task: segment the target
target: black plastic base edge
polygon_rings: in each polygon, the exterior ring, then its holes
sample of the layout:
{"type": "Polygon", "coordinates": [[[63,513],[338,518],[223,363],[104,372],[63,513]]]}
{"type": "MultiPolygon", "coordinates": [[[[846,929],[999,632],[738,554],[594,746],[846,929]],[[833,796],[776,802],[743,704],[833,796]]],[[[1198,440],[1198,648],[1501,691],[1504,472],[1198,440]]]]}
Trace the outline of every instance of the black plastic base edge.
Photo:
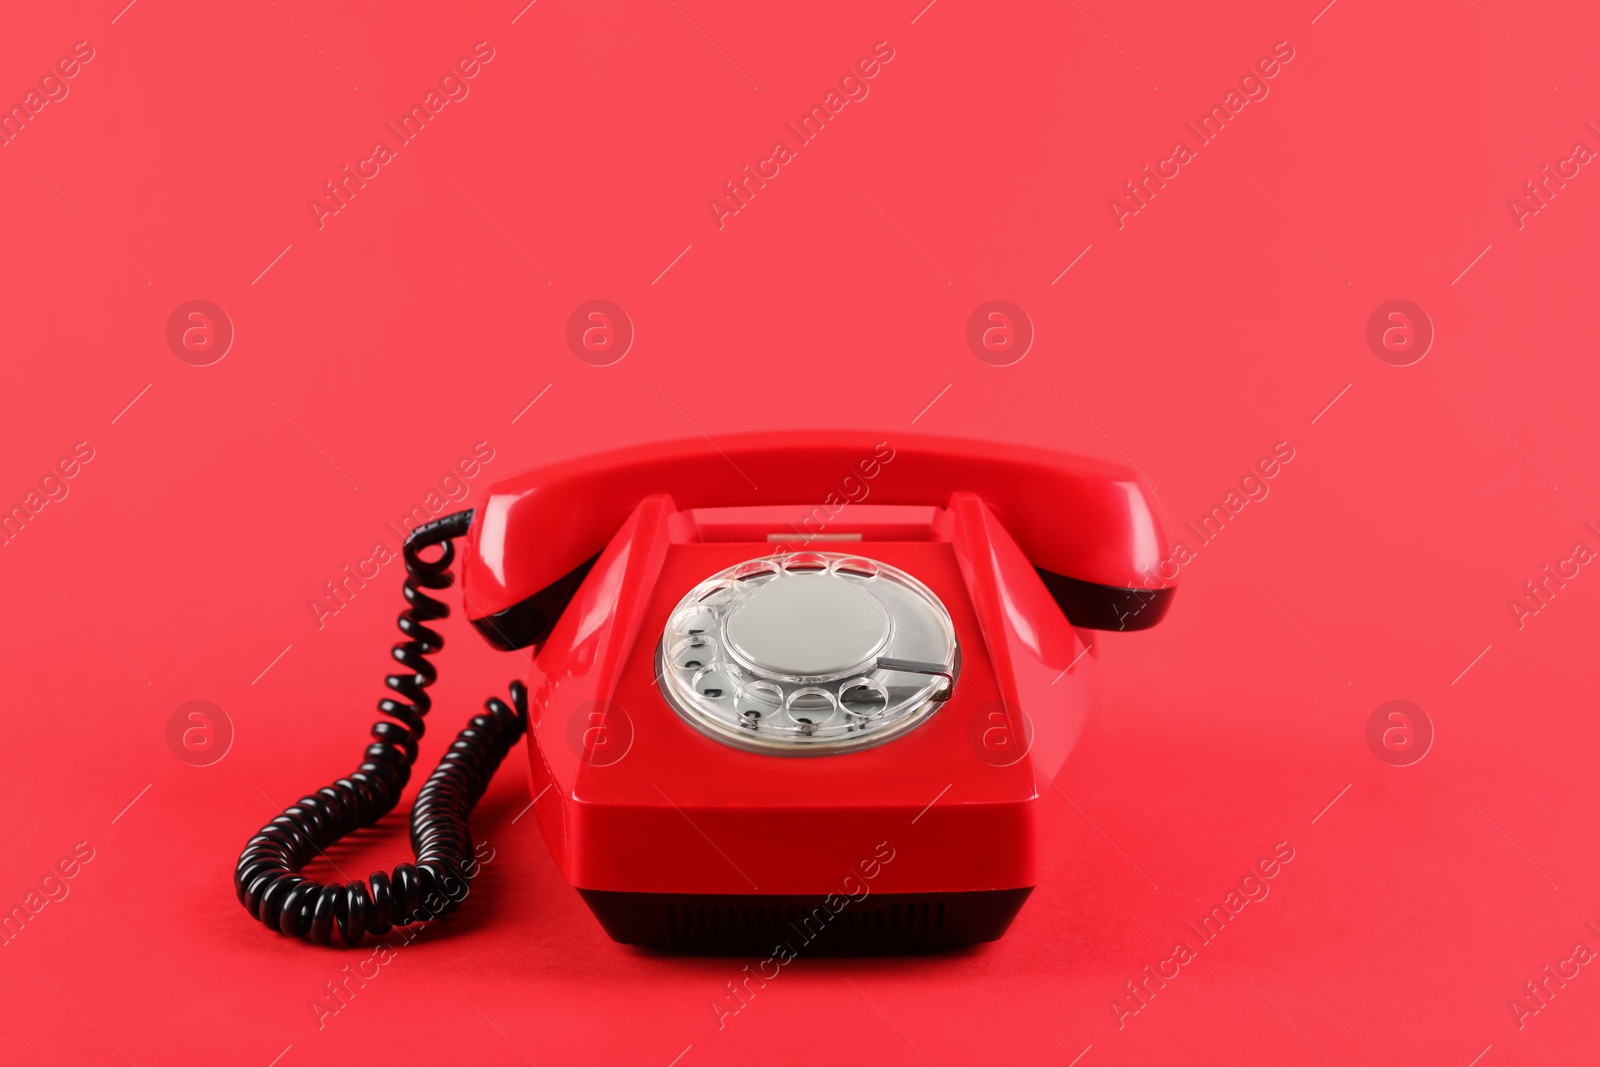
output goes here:
{"type": "Polygon", "coordinates": [[[617,942],[670,951],[699,954],[787,954],[802,954],[845,955],[910,952],[949,948],[996,940],[1003,936],[1033,888],[903,894],[871,893],[857,901],[843,895],[697,895],[578,890],[610,937],[617,942]]]}
{"type": "Polygon", "coordinates": [[[1133,631],[1149,628],[1159,622],[1167,612],[1176,588],[1153,589],[1107,586],[1072,578],[1035,568],[1052,596],[1073,626],[1098,630],[1133,631]]]}

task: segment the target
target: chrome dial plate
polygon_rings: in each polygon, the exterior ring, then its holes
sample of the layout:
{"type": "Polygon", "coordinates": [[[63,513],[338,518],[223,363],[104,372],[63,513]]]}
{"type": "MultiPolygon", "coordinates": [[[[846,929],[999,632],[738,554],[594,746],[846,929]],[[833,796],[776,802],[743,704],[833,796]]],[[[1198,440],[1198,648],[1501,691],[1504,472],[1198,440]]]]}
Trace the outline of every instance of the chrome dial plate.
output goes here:
{"type": "Polygon", "coordinates": [[[925,721],[950,694],[958,670],[959,652],[949,613],[931,590],[902,570],[857,554],[797,552],[750,560],[711,575],[685,594],[672,613],[656,654],[660,688],[673,708],[692,725],[724,743],[777,755],[816,755],[853,750],[886,741],[925,721]]]}

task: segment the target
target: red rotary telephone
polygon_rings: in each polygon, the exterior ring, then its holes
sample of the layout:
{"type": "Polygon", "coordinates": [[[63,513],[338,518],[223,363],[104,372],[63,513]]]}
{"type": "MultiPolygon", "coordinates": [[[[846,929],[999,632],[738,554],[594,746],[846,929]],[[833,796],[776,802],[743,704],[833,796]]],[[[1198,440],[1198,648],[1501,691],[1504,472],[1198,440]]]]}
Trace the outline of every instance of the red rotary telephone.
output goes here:
{"type": "Polygon", "coordinates": [[[281,933],[349,944],[449,912],[463,900],[478,866],[466,820],[505,753],[528,732],[535,813],[553,858],[611,936],[621,942],[692,951],[753,951],[799,937],[837,951],[900,950],[998,939],[1038,881],[1057,806],[1046,797],[1080,731],[1094,692],[1095,658],[1081,629],[1143,630],[1163,617],[1176,587],[1157,568],[1168,541],[1157,503],[1133,471],[1074,456],[946,438],[819,431],[767,433],[635,448],[548,466],[495,484],[476,508],[418,527],[405,544],[407,602],[389,698],[358,770],[292,806],[247,843],[235,873],[236,892],[248,911],[281,933]],[[297,873],[318,851],[394,808],[415,761],[441,637],[426,624],[448,612],[428,591],[450,586],[456,538],[465,535],[461,596],[474,627],[500,649],[537,648],[532,678],[470,721],[418,794],[411,815],[416,861],[353,883],[324,885],[297,873]]]}

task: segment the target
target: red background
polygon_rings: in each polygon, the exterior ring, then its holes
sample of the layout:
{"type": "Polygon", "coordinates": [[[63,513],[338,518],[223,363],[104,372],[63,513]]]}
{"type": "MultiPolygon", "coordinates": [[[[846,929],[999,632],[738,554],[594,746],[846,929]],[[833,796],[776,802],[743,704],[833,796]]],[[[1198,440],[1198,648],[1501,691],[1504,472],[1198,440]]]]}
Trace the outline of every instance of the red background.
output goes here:
{"type": "MultiPolygon", "coordinates": [[[[19,100],[80,39],[96,54],[0,155],[5,194],[0,499],[17,504],[78,440],[95,456],[0,556],[5,618],[4,907],[17,906],[80,840],[95,856],[0,954],[0,1054],[14,1061],[331,1063],[423,1052],[455,1062],[704,1064],[786,1060],[891,1063],[1569,1064],[1600,1037],[1600,973],[1587,966],[1520,1029],[1506,1001],[1600,926],[1592,656],[1600,583],[1586,568],[1520,630],[1506,602],[1600,521],[1593,404],[1594,184],[1587,167],[1520,230],[1506,203],[1600,119],[1592,7],[1475,2],[1189,5],[824,4],[773,10],[704,0],[416,5],[102,3],[10,6],[0,59],[0,99],[19,100]],[[473,825],[497,853],[459,915],[420,936],[320,1029],[309,1002],[358,957],[269,936],[242,914],[228,884],[237,848],[279,805],[353,767],[388,661],[400,577],[393,565],[319,631],[306,603],[481,439],[496,453],[472,489],[536,463],[641,441],[773,427],[908,428],[1036,444],[1136,462],[1178,523],[1199,517],[1280,440],[1296,458],[1185,570],[1171,617],[1151,633],[1102,636],[1106,694],[1063,779],[1073,802],[1055,868],[1001,943],[943,957],[858,961],[802,957],[719,1030],[709,1005],[746,960],[657,958],[611,943],[556,873],[530,818],[521,755],[497,778],[473,825]],[[481,39],[496,51],[469,89],[320,230],[305,203],[481,39]],[[1297,850],[1270,890],[1120,1030],[1108,1003],[1280,840],[1297,850]],[[896,53],[855,102],[719,232],[705,203],[882,40],[896,53]],[[1282,40],[1295,56],[1228,128],[1119,231],[1105,203],[1282,40]],[[991,297],[1026,308],[1038,338],[1020,363],[991,367],[966,348],[966,317],[991,297]],[[626,359],[595,368],[566,349],[567,316],[595,297],[621,304],[638,330],[626,359]],[[237,330],[227,357],[206,368],[180,362],[164,341],[168,315],[191,298],[217,302],[237,330]],[[1367,317],[1393,297],[1423,306],[1438,333],[1424,360],[1395,368],[1367,348],[1367,317]],[[224,707],[236,733],[227,757],[205,768],[175,759],[164,732],[175,707],[198,698],[224,707]],[[1399,697],[1425,708],[1438,736],[1421,763],[1390,767],[1364,739],[1373,709],[1399,697]]],[[[423,759],[521,664],[472,638],[456,614],[423,759]]],[[[400,813],[336,856],[375,869],[408,855],[400,813]]]]}

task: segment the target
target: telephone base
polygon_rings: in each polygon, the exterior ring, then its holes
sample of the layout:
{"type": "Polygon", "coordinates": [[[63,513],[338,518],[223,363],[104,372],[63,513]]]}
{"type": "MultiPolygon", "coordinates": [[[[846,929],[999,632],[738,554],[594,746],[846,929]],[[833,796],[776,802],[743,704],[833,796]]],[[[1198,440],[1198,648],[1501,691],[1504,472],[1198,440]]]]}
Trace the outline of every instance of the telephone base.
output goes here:
{"type": "Polygon", "coordinates": [[[625,892],[585,889],[578,890],[610,937],[617,942],[670,951],[711,955],[780,952],[785,944],[795,954],[841,955],[910,952],[958,947],[1002,938],[1033,887],[1002,890],[897,894],[872,893],[858,901],[835,895],[831,911],[823,896],[750,894],[730,895],[625,892]]]}

